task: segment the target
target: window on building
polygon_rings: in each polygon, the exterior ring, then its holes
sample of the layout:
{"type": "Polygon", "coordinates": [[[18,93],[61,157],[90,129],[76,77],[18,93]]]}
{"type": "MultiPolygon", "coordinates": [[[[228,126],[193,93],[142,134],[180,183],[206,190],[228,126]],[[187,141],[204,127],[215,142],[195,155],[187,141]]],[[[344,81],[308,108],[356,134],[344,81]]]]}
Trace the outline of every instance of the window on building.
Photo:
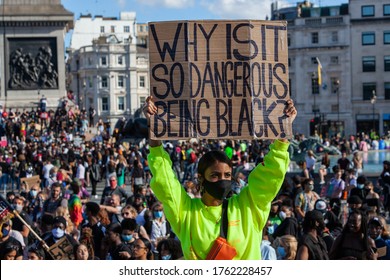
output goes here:
{"type": "Polygon", "coordinates": [[[331,64],[339,64],[339,57],[337,56],[331,56],[330,59],[331,64]]]}
{"type": "Polygon", "coordinates": [[[318,62],[316,58],[317,57],[311,57],[311,63],[314,64],[318,64],[318,62]]]}
{"type": "Polygon", "coordinates": [[[107,88],[108,86],[108,77],[107,76],[103,76],[101,82],[101,88],[107,88]]]}
{"type": "Polygon", "coordinates": [[[140,88],[144,88],[145,86],[145,76],[140,76],[139,79],[139,86],[140,88]]]}
{"type": "Polygon", "coordinates": [[[319,36],[318,32],[315,32],[311,33],[311,40],[312,44],[318,44],[319,42],[319,36]]]}
{"type": "Polygon", "coordinates": [[[103,97],[101,98],[102,102],[102,111],[108,111],[109,109],[108,97],[103,97]]]}
{"type": "Polygon", "coordinates": [[[139,27],[139,31],[142,32],[143,32],[143,25],[140,25],[139,27]]]}
{"type": "Polygon", "coordinates": [[[390,31],[385,31],[384,33],[384,37],[383,41],[384,39],[384,44],[390,44],[390,31]]]}
{"type": "Polygon", "coordinates": [[[130,33],[130,26],[124,26],[124,33],[130,33]]]}
{"type": "Polygon", "coordinates": [[[376,68],[376,63],[375,56],[364,56],[362,59],[362,66],[363,72],[375,72],[376,68]]]}
{"type": "Polygon", "coordinates": [[[390,100],[390,82],[385,82],[384,84],[385,98],[386,100],[390,100]]]}
{"type": "Polygon", "coordinates": [[[92,65],[92,58],[90,57],[88,57],[88,64],[89,66],[92,65]]]}
{"type": "Polygon", "coordinates": [[[92,88],[93,86],[93,77],[88,77],[88,84],[89,88],[92,88]]]}
{"type": "Polygon", "coordinates": [[[384,5],[383,6],[383,15],[385,16],[389,16],[390,14],[390,4],[386,4],[384,5]]]}
{"type": "Polygon", "coordinates": [[[362,45],[375,45],[375,33],[373,32],[364,32],[366,33],[362,33],[362,45]]]}
{"type": "Polygon", "coordinates": [[[142,95],[139,100],[140,102],[140,107],[144,107],[142,106],[144,105],[146,101],[146,97],[142,97],[142,95]]]}
{"type": "Polygon", "coordinates": [[[124,96],[119,96],[117,100],[118,102],[118,110],[124,111],[125,107],[125,100],[124,96]]]}
{"type": "Polygon", "coordinates": [[[361,9],[361,13],[362,17],[371,17],[375,15],[375,6],[373,5],[368,5],[366,6],[362,6],[361,9]]]}
{"type": "Polygon", "coordinates": [[[288,66],[291,67],[291,58],[288,58],[288,66]]]}
{"type": "Polygon", "coordinates": [[[105,27],[104,26],[100,26],[100,33],[105,33],[105,27]]]}
{"type": "Polygon", "coordinates": [[[371,100],[374,90],[376,93],[376,84],[374,83],[363,83],[363,100],[371,100]]]}
{"type": "Polygon", "coordinates": [[[118,76],[118,87],[123,88],[124,86],[124,76],[118,76]]]}
{"type": "Polygon", "coordinates": [[[123,65],[123,57],[124,56],[120,55],[118,57],[118,65],[123,65]]]}
{"type": "Polygon", "coordinates": [[[288,44],[288,46],[291,46],[291,36],[289,33],[287,36],[288,44]]]}
{"type": "Polygon", "coordinates": [[[339,41],[338,36],[338,32],[337,31],[333,31],[331,35],[332,39],[332,42],[335,43],[339,41]]]}
{"type": "Polygon", "coordinates": [[[317,77],[312,77],[312,94],[319,94],[319,90],[318,79],[317,77]]]}
{"type": "Polygon", "coordinates": [[[390,71],[390,56],[384,56],[384,71],[390,71]]]}
{"type": "Polygon", "coordinates": [[[110,27],[111,33],[115,33],[115,26],[112,26],[110,27]]]}
{"type": "Polygon", "coordinates": [[[107,65],[107,57],[103,56],[102,58],[101,56],[101,65],[105,65],[103,66],[107,65]]]}

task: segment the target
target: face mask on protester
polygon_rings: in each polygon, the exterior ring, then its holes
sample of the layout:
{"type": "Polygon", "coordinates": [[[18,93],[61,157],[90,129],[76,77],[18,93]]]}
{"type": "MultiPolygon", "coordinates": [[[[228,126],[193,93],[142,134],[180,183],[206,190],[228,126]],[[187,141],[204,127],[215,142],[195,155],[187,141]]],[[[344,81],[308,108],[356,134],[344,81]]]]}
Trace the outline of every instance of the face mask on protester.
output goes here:
{"type": "Polygon", "coordinates": [[[64,236],[65,232],[63,229],[56,227],[58,228],[54,228],[52,231],[52,235],[53,233],[54,238],[59,239],[64,236]]]}
{"type": "Polygon", "coordinates": [[[8,236],[10,231],[4,228],[2,230],[2,234],[3,238],[8,236]]]}
{"type": "Polygon", "coordinates": [[[15,204],[14,207],[16,211],[20,213],[21,211],[22,213],[23,208],[23,207],[24,206],[15,204]]]}
{"type": "Polygon", "coordinates": [[[164,260],[170,260],[171,259],[171,255],[169,254],[170,255],[161,256],[161,259],[164,260]]]}
{"type": "Polygon", "coordinates": [[[274,226],[268,226],[267,229],[268,234],[271,235],[274,233],[274,226]]]}
{"type": "Polygon", "coordinates": [[[31,189],[30,194],[32,197],[36,197],[38,192],[36,190],[32,190],[31,189]]]}
{"type": "Polygon", "coordinates": [[[132,235],[128,235],[122,234],[121,237],[124,242],[128,242],[134,237],[132,235]]]}
{"type": "Polygon", "coordinates": [[[205,191],[207,191],[210,195],[216,199],[221,200],[225,199],[229,192],[231,191],[232,187],[232,181],[230,180],[220,180],[215,182],[211,182],[205,179],[204,178],[203,184],[205,191]]]}
{"type": "Polygon", "coordinates": [[[162,218],[163,214],[163,211],[155,211],[153,212],[155,217],[156,218],[162,218]]]}
{"type": "Polygon", "coordinates": [[[357,184],[357,188],[359,189],[363,189],[364,188],[364,184],[357,184]]]}

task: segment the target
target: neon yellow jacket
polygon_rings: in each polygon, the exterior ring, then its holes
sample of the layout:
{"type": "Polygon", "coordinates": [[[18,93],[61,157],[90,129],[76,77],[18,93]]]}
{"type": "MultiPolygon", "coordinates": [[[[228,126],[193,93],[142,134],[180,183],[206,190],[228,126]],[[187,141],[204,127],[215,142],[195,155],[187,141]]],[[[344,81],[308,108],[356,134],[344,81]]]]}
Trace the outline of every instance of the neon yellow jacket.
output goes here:
{"type": "MultiPolygon", "coordinates": [[[[260,245],[262,237],[262,230],[268,218],[271,203],[281,187],[289,162],[289,155],[287,151],[289,144],[276,140],[270,147],[270,152],[264,157],[264,164],[259,164],[250,174],[247,187],[243,188],[239,195],[235,195],[229,199],[228,210],[228,234],[227,239],[228,243],[236,248],[237,254],[234,259],[252,260],[261,259],[260,245]]],[[[160,145],[159,147],[151,147],[148,160],[153,177],[151,181],[151,186],[156,196],[164,204],[164,212],[173,230],[180,240],[185,259],[205,259],[214,241],[219,235],[222,206],[205,206],[199,198],[191,199],[175,176],[169,155],[160,145]]]]}

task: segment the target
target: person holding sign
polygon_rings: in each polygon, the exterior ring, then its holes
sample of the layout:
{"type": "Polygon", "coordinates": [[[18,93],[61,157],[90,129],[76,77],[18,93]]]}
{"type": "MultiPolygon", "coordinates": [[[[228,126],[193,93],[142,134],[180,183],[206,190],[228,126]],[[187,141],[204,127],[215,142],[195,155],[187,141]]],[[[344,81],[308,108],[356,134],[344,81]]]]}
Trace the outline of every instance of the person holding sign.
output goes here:
{"type": "MultiPolygon", "coordinates": [[[[164,212],[173,230],[180,240],[185,259],[221,259],[248,260],[261,259],[260,243],[263,228],[267,221],[272,201],[278,192],[284,179],[289,163],[289,155],[287,151],[289,143],[286,139],[275,140],[270,146],[270,152],[264,157],[264,162],[256,167],[249,176],[248,184],[239,194],[225,199],[232,187],[232,163],[225,153],[218,151],[210,151],[203,155],[199,162],[197,171],[203,197],[191,199],[181,185],[173,170],[169,154],[164,149],[160,140],[149,139],[150,150],[148,161],[153,177],[150,184],[156,196],[164,204],[164,212]],[[213,250],[217,247],[221,247],[221,251],[213,250]]],[[[144,113],[149,123],[151,117],[157,113],[157,108],[150,96],[144,106],[144,113]]],[[[288,100],[285,105],[284,114],[293,121],[297,115],[297,111],[292,100],[288,100]]]]}

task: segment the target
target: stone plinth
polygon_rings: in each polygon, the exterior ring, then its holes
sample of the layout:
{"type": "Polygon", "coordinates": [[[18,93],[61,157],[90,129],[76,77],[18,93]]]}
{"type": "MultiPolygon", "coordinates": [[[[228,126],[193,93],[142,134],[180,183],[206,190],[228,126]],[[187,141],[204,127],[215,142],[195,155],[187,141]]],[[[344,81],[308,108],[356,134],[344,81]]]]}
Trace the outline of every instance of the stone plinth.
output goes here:
{"type": "Polygon", "coordinates": [[[66,96],[65,58],[64,41],[65,33],[73,27],[73,14],[63,7],[60,0],[0,0],[0,103],[10,108],[30,108],[35,106],[43,94],[47,98],[49,107],[57,107],[60,98],[66,96]]]}

